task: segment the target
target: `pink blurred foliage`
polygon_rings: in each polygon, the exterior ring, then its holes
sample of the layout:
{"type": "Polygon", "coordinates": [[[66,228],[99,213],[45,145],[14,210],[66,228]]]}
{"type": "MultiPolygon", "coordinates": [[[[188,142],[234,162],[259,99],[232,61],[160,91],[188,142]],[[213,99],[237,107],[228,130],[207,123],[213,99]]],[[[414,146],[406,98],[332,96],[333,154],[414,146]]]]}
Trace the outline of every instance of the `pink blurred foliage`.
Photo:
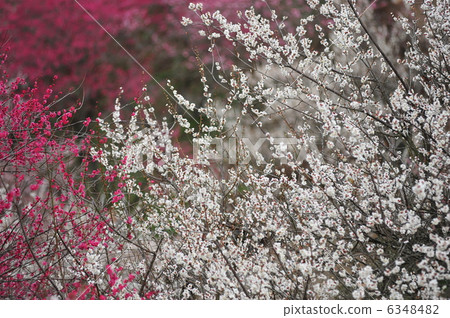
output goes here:
{"type": "MultiPolygon", "coordinates": [[[[117,94],[119,85],[136,86],[131,75],[130,63],[123,56],[122,52],[115,47],[104,31],[72,0],[50,0],[40,1],[25,0],[21,1],[5,1],[0,12],[1,28],[9,39],[8,44],[14,52],[12,60],[12,70],[32,81],[39,78],[48,81],[49,76],[55,74],[60,76],[59,86],[65,89],[74,89],[82,84],[87,96],[95,96],[111,94],[117,94]]],[[[100,21],[110,33],[120,38],[121,33],[133,33],[138,25],[144,28],[148,26],[149,21],[145,14],[145,1],[105,1],[80,1],[80,3],[100,21]]],[[[124,45],[129,44],[125,40],[124,45]]]]}

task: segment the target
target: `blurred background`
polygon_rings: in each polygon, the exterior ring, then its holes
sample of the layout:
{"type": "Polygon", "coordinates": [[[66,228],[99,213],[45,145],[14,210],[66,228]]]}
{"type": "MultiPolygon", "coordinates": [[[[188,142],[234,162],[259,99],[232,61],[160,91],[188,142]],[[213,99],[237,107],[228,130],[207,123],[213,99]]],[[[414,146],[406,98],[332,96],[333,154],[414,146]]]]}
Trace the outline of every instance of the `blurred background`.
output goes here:
{"type": "MultiPolygon", "coordinates": [[[[119,88],[123,87],[122,101],[131,101],[142,93],[142,86],[148,83],[151,100],[154,104],[165,104],[165,98],[162,93],[142,70],[93,20],[81,7],[89,11],[102,25],[109,32],[163,85],[169,78],[179,91],[188,92],[193,99],[202,88],[199,82],[198,61],[194,52],[199,52],[203,63],[208,63],[207,43],[205,39],[199,36],[195,24],[198,20],[188,8],[190,0],[41,0],[3,0],[0,5],[0,41],[9,48],[8,62],[10,73],[25,78],[30,84],[37,80],[42,88],[52,83],[57,75],[55,91],[73,92],[69,98],[72,102],[83,101],[83,106],[78,116],[96,116],[99,111],[108,111],[113,109],[114,101],[119,94],[119,88]],[[181,25],[180,21],[183,16],[192,18],[194,24],[186,28],[181,25]]],[[[270,9],[275,9],[280,16],[288,16],[294,24],[300,17],[309,13],[304,4],[304,0],[271,0],[269,5],[263,1],[247,0],[224,1],[220,0],[203,0],[204,11],[212,11],[219,10],[231,20],[236,19],[236,11],[243,11],[253,5],[259,11],[270,16],[270,9]]]]}

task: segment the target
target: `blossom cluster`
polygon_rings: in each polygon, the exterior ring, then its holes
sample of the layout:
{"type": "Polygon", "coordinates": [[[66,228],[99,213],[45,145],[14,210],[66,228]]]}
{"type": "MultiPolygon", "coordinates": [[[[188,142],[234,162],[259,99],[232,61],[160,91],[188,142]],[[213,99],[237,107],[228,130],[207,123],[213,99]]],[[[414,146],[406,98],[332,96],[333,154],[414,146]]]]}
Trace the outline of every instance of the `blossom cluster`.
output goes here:
{"type": "Polygon", "coordinates": [[[181,20],[186,26],[203,25],[200,33],[210,45],[203,53],[214,63],[199,65],[201,98],[194,101],[171,81],[167,81],[167,116],[163,118],[151,102],[149,90],[146,86],[134,105],[123,104],[119,97],[110,116],[84,121],[81,130],[68,135],[72,110],[59,113],[46,106],[50,97],[34,99],[30,90],[17,94],[20,85],[5,80],[0,88],[4,107],[16,112],[3,111],[0,134],[7,138],[1,152],[3,191],[0,198],[0,298],[19,298],[248,299],[444,299],[450,297],[450,197],[450,126],[449,11],[444,2],[425,1],[420,7],[407,0],[392,24],[384,28],[376,23],[378,7],[371,9],[371,1],[307,1],[311,15],[299,17],[295,28],[286,27],[285,19],[273,11],[262,15],[255,7],[238,13],[235,19],[218,12],[209,12],[200,4],[188,5],[194,14],[181,20]],[[191,141],[196,154],[187,153],[177,144],[191,141]],[[235,63],[229,69],[221,57],[231,53],[235,63]],[[29,106],[40,111],[39,116],[30,118],[29,106]],[[399,34],[396,48],[387,34],[399,34]],[[218,141],[234,146],[225,150],[218,141]]]}
{"type": "MultiPolygon", "coordinates": [[[[398,16],[396,27],[409,37],[404,52],[389,51],[381,30],[371,26],[373,16],[364,11],[370,3],[324,1],[322,5],[310,0],[311,8],[326,19],[328,32],[310,16],[302,18],[294,31],[285,30],[276,13],[266,18],[251,8],[239,15],[242,21],[232,22],[219,12],[209,13],[196,3],[190,6],[204,25],[203,34],[211,43],[209,53],[216,57],[223,53],[216,44],[217,39],[224,38],[245,53],[236,56],[239,61],[230,72],[224,70],[219,59],[213,69],[200,68],[204,103],[193,104],[168,83],[176,102],[169,106],[174,121],[158,123],[151,107],[139,104],[126,128],[120,118],[120,104],[116,105],[112,123],[101,121],[101,128],[111,140],[93,153],[108,170],[118,166],[118,176],[126,180],[121,190],[126,196],[115,203],[118,217],[124,221],[131,216],[136,224],[134,234],[137,240],[149,239],[157,249],[153,283],[161,298],[244,299],[327,299],[331,298],[404,299],[448,297],[449,260],[449,131],[448,127],[449,109],[448,37],[448,15],[444,4],[425,3],[422,7],[427,24],[398,16]],[[245,165],[209,160],[215,139],[267,138],[267,151],[282,151],[284,162],[255,160],[245,165]],[[200,147],[198,158],[185,157],[172,143],[169,126],[178,124],[200,147]],[[272,140],[283,137],[296,139],[295,145],[276,147],[272,140]],[[306,29],[312,25],[321,44],[314,47],[306,29]],[[213,87],[226,92],[214,96],[213,87]]],[[[233,155],[236,163],[247,161],[249,150],[241,142],[233,155]]]]}

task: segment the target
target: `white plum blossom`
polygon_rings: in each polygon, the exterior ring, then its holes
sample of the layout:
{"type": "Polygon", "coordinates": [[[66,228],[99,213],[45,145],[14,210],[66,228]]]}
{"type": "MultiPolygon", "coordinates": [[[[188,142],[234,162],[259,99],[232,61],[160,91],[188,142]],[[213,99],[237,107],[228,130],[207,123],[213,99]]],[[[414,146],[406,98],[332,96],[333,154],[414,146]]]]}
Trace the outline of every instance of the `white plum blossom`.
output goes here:
{"type": "Polygon", "coordinates": [[[425,181],[426,180],[420,179],[422,180],[418,180],[418,181],[412,188],[413,193],[416,195],[419,200],[424,200],[427,194],[427,187],[425,181]]]}
{"type": "MultiPolygon", "coordinates": [[[[195,104],[168,83],[174,102],[168,106],[172,118],[160,121],[148,101],[137,106],[127,125],[121,119],[121,106],[118,101],[111,120],[99,120],[101,130],[108,136],[108,142],[91,151],[106,170],[115,170],[123,181],[124,199],[107,201],[115,207],[115,219],[123,221],[132,217],[134,238],[127,242],[128,266],[142,266],[140,254],[150,259],[145,283],[157,290],[159,299],[364,299],[448,299],[450,287],[449,230],[450,138],[449,126],[450,76],[447,62],[450,16],[441,2],[428,2],[424,6],[426,23],[418,25],[412,20],[400,18],[391,31],[404,35],[396,45],[405,51],[389,50],[389,39],[369,9],[370,1],[326,1],[307,1],[328,24],[320,26],[312,15],[301,19],[294,32],[277,27],[278,16],[263,17],[252,8],[243,12],[240,22],[231,22],[219,12],[204,12],[200,5],[189,4],[203,27],[200,32],[212,43],[209,51],[215,64],[200,66],[203,103],[195,104]],[[236,64],[229,68],[220,62],[222,52],[216,44],[218,38],[231,42],[235,46],[236,64]],[[170,133],[179,126],[185,137],[193,142],[197,157],[193,158],[176,146],[170,133]]],[[[97,260],[90,256],[89,265],[94,272],[97,260]]]]}

